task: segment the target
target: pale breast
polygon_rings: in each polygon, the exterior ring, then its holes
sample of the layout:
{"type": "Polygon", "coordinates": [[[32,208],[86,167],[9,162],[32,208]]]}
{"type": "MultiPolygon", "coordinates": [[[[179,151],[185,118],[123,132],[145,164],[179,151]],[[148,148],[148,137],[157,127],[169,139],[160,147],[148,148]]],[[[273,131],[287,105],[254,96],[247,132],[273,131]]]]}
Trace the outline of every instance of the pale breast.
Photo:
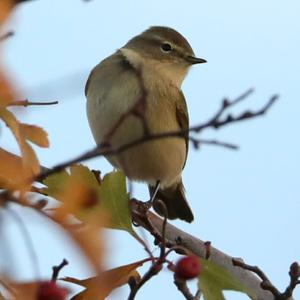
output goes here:
{"type": "MultiPolygon", "coordinates": [[[[105,63],[109,66],[100,64],[92,73],[87,93],[87,113],[91,129],[97,144],[102,143],[107,134],[121,117],[125,113],[137,102],[141,94],[139,87],[139,82],[134,71],[120,65],[120,62],[113,58],[112,62],[105,63]]],[[[168,186],[179,180],[186,156],[186,145],[184,139],[180,138],[168,138],[145,143],[130,149],[115,157],[108,157],[108,160],[115,166],[124,170],[127,176],[133,179],[147,182],[153,184],[158,180],[162,181],[162,185],[168,186]]],[[[145,118],[151,133],[160,133],[180,129],[176,116],[175,98],[179,92],[176,88],[171,87],[161,89],[156,87],[152,83],[147,86],[147,80],[145,83],[147,91],[147,106],[145,114],[145,118]]],[[[141,120],[135,116],[129,115],[126,119],[118,128],[111,139],[111,143],[114,147],[118,147],[142,137],[144,133],[141,120]]]]}

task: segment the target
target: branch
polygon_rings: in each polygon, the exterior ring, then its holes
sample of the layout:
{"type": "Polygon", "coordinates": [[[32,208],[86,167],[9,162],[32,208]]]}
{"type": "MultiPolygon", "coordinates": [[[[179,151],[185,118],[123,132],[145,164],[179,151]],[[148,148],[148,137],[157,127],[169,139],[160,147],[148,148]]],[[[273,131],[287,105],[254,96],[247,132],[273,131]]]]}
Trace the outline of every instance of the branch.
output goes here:
{"type": "Polygon", "coordinates": [[[198,293],[194,296],[195,295],[192,295],[187,285],[185,280],[182,279],[177,277],[175,273],[174,275],[174,283],[178,289],[183,295],[187,300],[196,300],[200,299],[198,293]]]}
{"type": "Polygon", "coordinates": [[[18,4],[25,2],[33,1],[31,0],[15,0],[15,3],[18,4]]]}
{"type": "MultiPolygon", "coordinates": [[[[109,143],[109,139],[114,133],[117,127],[121,125],[125,117],[133,113],[143,120],[141,114],[138,115],[137,111],[141,111],[144,104],[144,92],[142,95],[136,106],[119,119],[119,121],[111,129],[107,137],[108,142],[104,143],[81,155],[63,163],[57,165],[51,169],[45,172],[41,172],[35,179],[36,181],[40,181],[44,179],[48,176],[57,172],[59,172],[72,165],[95,157],[120,154],[121,152],[150,141],[174,137],[178,137],[185,138],[190,132],[198,133],[208,128],[212,128],[216,129],[231,124],[258,117],[263,115],[268,111],[278,98],[278,95],[272,96],[264,107],[254,112],[252,111],[246,111],[236,116],[229,114],[224,118],[221,117],[227,110],[228,108],[233,106],[245,99],[253,92],[249,90],[231,102],[227,99],[223,100],[221,107],[213,117],[206,122],[192,127],[179,130],[159,133],[148,133],[146,125],[144,127],[145,131],[143,136],[131,142],[127,143],[115,148],[111,147],[109,143]]],[[[208,142],[208,144],[232,148],[236,148],[236,146],[215,141],[208,142]]],[[[195,146],[202,142],[190,136],[190,140],[194,143],[195,146]]]]}
{"type": "Polygon", "coordinates": [[[8,38],[12,37],[14,34],[14,32],[12,31],[10,31],[4,34],[5,35],[0,36],[0,42],[1,42],[7,39],[8,38]]]}
{"type": "MultiPolygon", "coordinates": [[[[211,246],[210,247],[210,260],[222,267],[223,267],[235,277],[248,289],[253,291],[257,296],[257,300],[274,300],[274,296],[270,292],[263,289],[260,287],[261,280],[250,271],[235,267],[232,262],[232,257],[211,246]]],[[[180,246],[181,246],[192,252],[196,255],[203,258],[207,257],[207,243],[187,233],[168,223],[167,222],[165,230],[165,240],[168,247],[176,246],[180,240],[180,246]]],[[[163,223],[163,219],[154,214],[155,213],[148,212],[147,217],[143,216],[139,210],[139,205],[134,202],[132,204],[132,213],[133,221],[144,228],[152,234],[154,229],[154,236],[156,237],[157,233],[162,233],[163,223]],[[144,222],[147,218],[148,222],[144,222]],[[149,226],[149,221],[152,224],[149,226]]]]}
{"type": "Polygon", "coordinates": [[[54,105],[58,104],[58,101],[42,102],[34,102],[28,100],[28,99],[24,99],[26,100],[13,101],[7,105],[10,106],[25,106],[23,107],[32,106],[39,106],[54,105]]]}
{"type": "Polygon", "coordinates": [[[68,261],[66,259],[62,259],[64,260],[57,266],[53,266],[52,269],[53,270],[52,279],[51,279],[52,281],[56,281],[58,277],[59,273],[63,267],[64,268],[67,264],[68,266],[68,261]]]}
{"type": "Polygon", "coordinates": [[[290,278],[290,282],[288,286],[285,291],[286,292],[281,293],[272,283],[266,275],[259,267],[255,266],[251,266],[246,264],[239,260],[233,259],[232,261],[234,265],[246,270],[250,271],[257,275],[261,280],[261,281],[260,285],[262,289],[270,291],[273,295],[274,296],[273,300],[287,300],[291,299],[294,290],[298,284],[300,284],[299,280],[300,274],[300,268],[297,262],[295,262],[291,264],[289,274],[290,278]]]}

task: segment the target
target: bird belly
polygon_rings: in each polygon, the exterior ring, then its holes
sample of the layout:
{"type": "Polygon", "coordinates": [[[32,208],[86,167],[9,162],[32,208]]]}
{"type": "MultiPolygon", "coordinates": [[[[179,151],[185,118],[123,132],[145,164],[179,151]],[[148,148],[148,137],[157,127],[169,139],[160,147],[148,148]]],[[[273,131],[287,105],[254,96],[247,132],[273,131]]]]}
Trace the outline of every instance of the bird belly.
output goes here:
{"type": "MultiPolygon", "coordinates": [[[[172,137],[158,139],[160,140],[148,141],[137,145],[116,155],[110,155],[106,157],[112,165],[123,170],[130,179],[147,182],[148,184],[153,185],[159,180],[161,183],[162,187],[168,187],[180,180],[182,169],[184,165],[186,154],[186,146],[184,138],[172,137]]],[[[103,143],[108,133],[115,125],[123,114],[127,112],[133,104],[128,103],[122,107],[121,103],[115,104],[113,101],[98,103],[89,100],[87,109],[90,126],[97,144],[103,143]]],[[[150,133],[161,133],[179,129],[174,110],[165,103],[164,104],[153,101],[148,103],[146,111],[144,116],[148,126],[150,133]]],[[[145,135],[141,119],[133,115],[128,115],[110,138],[110,144],[115,149],[138,139],[145,135]]]]}

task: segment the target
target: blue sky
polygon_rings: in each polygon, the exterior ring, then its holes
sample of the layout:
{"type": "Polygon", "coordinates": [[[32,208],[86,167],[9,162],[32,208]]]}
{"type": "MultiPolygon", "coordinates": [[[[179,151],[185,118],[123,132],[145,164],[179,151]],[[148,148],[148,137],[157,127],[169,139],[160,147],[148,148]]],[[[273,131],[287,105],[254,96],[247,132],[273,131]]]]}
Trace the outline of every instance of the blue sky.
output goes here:
{"type": "MultiPolygon", "coordinates": [[[[219,139],[239,144],[242,148],[237,152],[204,146],[198,151],[191,149],[183,177],[187,192],[187,196],[196,216],[194,223],[172,222],[181,228],[205,240],[209,240],[218,248],[231,255],[243,258],[246,262],[260,266],[281,290],[287,285],[289,264],[300,259],[299,224],[299,164],[300,144],[299,140],[300,50],[300,25],[299,16],[300,4],[297,0],[207,1],[119,1],[41,0],[22,5],[16,10],[7,27],[16,31],[16,36],[5,42],[2,51],[5,65],[19,88],[21,96],[33,100],[59,100],[59,105],[52,107],[29,108],[18,115],[22,120],[42,126],[48,131],[51,142],[51,149],[43,150],[37,149],[42,165],[50,166],[79,154],[95,145],[88,127],[85,111],[84,85],[89,72],[97,63],[123,45],[130,38],[152,25],[163,25],[175,28],[189,40],[197,56],[207,59],[208,63],[194,67],[184,82],[183,89],[188,102],[191,124],[196,124],[207,119],[215,112],[224,96],[233,98],[253,86],[257,92],[233,111],[237,112],[247,108],[261,108],[273,93],[280,93],[280,100],[266,117],[215,131],[211,130],[204,133],[202,137],[219,139]]],[[[16,208],[26,221],[38,253],[43,277],[51,275],[51,267],[66,256],[71,264],[64,270],[63,275],[83,277],[89,274],[86,264],[54,225],[49,226],[39,217],[27,210],[16,208]]],[[[107,236],[107,247],[111,255],[107,256],[107,264],[112,267],[130,262],[146,256],[140,246],[126,234],[108,231],[107,236]]],[[[33,269],[17,226],[11,220],[7,220],[10,225],[6,233],[7,243],[13,258],[9,262],[13,274],[21,279],[30,279],[32,275],[28,270],[33,269]]],[[[172,276],[167,271],[145,286],[137,299],[150,299],[154,297],[183,299],[172,284],[172,276]]],[[[15,152],[16,147],[8,132],[1,131],[0,145],[15,152]]],[[[104,159],[95,159],[86,163],[105,172],[113,170],[104,159]]],[[[147,199],[146,187],[140,184],[135,186],[134,192],[139,199],[147,199]]],[[[112,299],[126,298],[126,290],[116,295],[112,299]]],[[[231,294],[227,299],[248,299],[231,294]]],[[[300,288],[294,298],[300,297],[300,288]]],[[[8,262],[1,262],[7,268],[8,262]]]]}

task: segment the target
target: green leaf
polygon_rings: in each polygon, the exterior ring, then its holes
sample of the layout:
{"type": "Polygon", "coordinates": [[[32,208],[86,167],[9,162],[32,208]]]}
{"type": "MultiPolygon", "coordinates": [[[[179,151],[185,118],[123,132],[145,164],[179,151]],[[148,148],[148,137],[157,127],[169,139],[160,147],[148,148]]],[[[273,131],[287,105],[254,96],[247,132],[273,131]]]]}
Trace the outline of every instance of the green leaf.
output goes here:
{"type": "Polygon", "coordinates": [[[127,231],[133,235],[137,236],[132,227],[132,223],[129,205],[129,197],[126,190],[126,179],[124,174],[120,171],[114,171],[104,176],[103,180],[100,187],[100,191],[101,205],[109,214],[111,219],[110,227],[114,229],[119,229],[127,231]]]}
{"type": "Polygon", "coordinates": [[[89,168],[88,167],[83,165],[78,164],[76,165],[71,166],[70,171],[70,175],[75,179],[84,183],[88,186],[95,188],[99,188],[99,184],[93,172],[89,170],[89,168]]]}
{"type": "Polygon", "coordinates": [[[135,237],[138,237],[132,227],[132,223],[129,205],[129,197],[126,190],[126,178],[122,171],[115,171],[105,175],[101,183],[98,182],[93,172],[88,169],[88,167],[81,165],[75,165],[70,168],[69,172],[65,171],[52,175],[45,179],[43,183],[48,187],[42,190],[48,195],[61,201],[66,202],[61,196],[66,188],[66,185],[71,182],[77,186],[82,184],[90,189],[90,191],[94,191],[97,199],[92,204],[94,205],[85,205],[74,215],[81,220],[86,221],[93,216],[101,215],[101,213],[106,213],[110,217],[108,227],[114,229],[118,229],[127,231],[135,237]]]}
{"type": "Polygon", "coordinates": [[[43,184],[47,186],[47,188],[44,188],[42,189],[47,195],[55,198],[63,191],[65,184],[66,181],[69,177],[70,176],[68,172],[64,170],[58,173],[56,173],[47,177],[47,178],[43,180],[43,184]]]}
{"type": "Polygon", "coordinates": [[[240,282],[238,278],[235,277],[223,267],[222,267],[211,261],[203,259],[199,259],[202,266],[202,271],[198,278],[198,286],[202,293],[205,300],[225,300],[223,293],[224,290],[231,290],[236,291],[247,294],[249,296],[254,297],[254,294],[240,282]]]}

